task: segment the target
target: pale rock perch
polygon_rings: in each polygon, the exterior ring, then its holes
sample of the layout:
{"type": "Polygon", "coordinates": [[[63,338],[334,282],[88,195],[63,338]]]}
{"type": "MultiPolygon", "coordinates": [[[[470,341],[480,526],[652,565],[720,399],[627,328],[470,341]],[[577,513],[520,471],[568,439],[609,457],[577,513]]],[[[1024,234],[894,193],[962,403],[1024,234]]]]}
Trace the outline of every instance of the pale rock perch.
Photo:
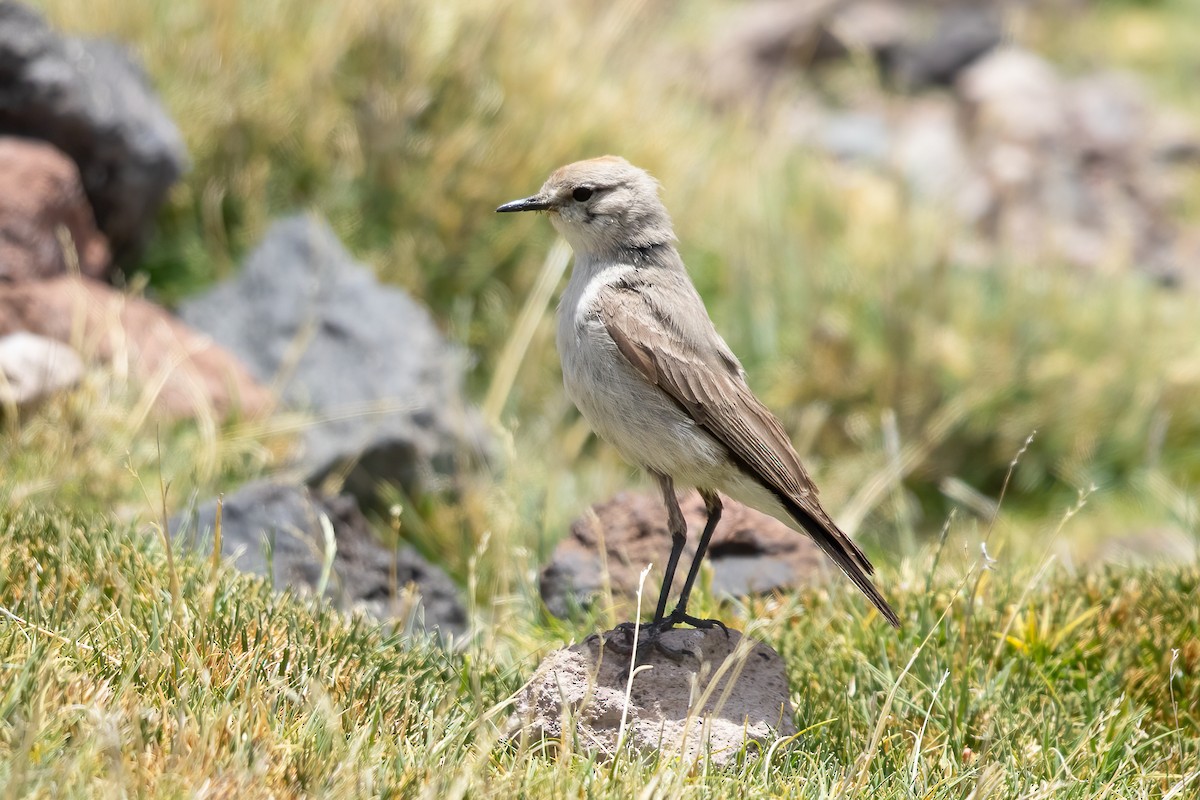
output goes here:
{"type": "Polygon", "coordinates": [[[849,577],[892,625],[899,626],[898,617],[870,580],[874,568],[856,544],[840,530],[818,502],[818,490],[803,467],[780,422],[751,392],[739,361],[715,329],[677,251],[671,220],[658,195],[658,183],[647,173],[619,157],[608,156],[567,165],[554,172],[536,195],[499,206],[498,212],[544,211],[575,252],[574,268],[558,310],[557,342],[567,393],[595,430],[627,459],[655,475],[667,504],[672,547],[653,622],[641,632],[650,643],[679,622],[707,628],[719,623],[687,615],[688,597],[722,511],[718,491],[771,515],[810,537],[849,577]],[[675,495],[674,484],[696,486],[704,498],[709,517],[674,611],[666,614],[669,591],[688,530],[675,495]]]}

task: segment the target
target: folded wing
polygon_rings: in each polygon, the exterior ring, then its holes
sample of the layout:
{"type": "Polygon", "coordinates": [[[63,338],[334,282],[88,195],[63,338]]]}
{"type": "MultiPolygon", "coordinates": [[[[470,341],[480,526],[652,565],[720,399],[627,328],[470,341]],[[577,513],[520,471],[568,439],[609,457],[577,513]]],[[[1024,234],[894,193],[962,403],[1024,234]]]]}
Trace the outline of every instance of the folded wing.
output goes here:
{"type": "Polygon", "coordinates": [[[805,470],[779,421],[751,392],[736,361],[715,331],[703,336],[681,329],[667,312],[667,297],[657,299],[652,286],[612,285],[601,290],[596,299],[599,316],[621,354],[650,382],[658,386],[703,428],[727,448],[733,460],[749,475],[771,491],[817,544],[836,563],[893,626],[899,627],[898,617],[868,577],[875,570],[861,549],[836,525],[819,504],[817,488],[805,470]]]}

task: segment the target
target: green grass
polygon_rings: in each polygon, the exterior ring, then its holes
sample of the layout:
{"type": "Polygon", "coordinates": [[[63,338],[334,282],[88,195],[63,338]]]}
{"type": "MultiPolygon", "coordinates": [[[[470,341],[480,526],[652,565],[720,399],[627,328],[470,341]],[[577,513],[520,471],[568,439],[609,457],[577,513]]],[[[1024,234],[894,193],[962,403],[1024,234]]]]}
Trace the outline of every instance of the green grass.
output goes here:
{"type": "Polygon", "coordinates": [[[1194,567],[1139,571],[1108,567],[1072,576],[1057,566],[1010,565],[1003,554],[991,571],[981,572],[946,548],[940,569],[929,572],[934,553],[926,548],[895,571],[890,593],[906,624],[896,635],[843,588],[756,601],[748,608],[706,606],[733,623],[750,612],[756,633],[779,650],[787,666],[799,735],[768,758],[747,752],[728,768],[682,765],[670,758],[597,762],[565,740],[557,755],[501,741],[506,701],[560,636],[582,637],[588,624],[546,626],[531,595],[514,595],[452,653],[333,612],[318,600],[303,601],[199,556],[175,557],[175,581],[157,533],[51,511],[5,512],[0,517],[0,614],[0,780],[11,797],[124,795],[183,796],[630,796],[645,790],[656,796],[739,796],[1002,797],[1187,797],[1199,780],[1200,744],[1192,733],[1200,723],[1200,573],[1194,567]]]}
{"type": "MultiPolygon", "coordinates": [[[[1092,277],[1044,264],[997,263],[983,270],[954,262],[947,214],[916,204],[893,178],[845,169],[797,148],[786,134],[784,98],[771,98],[756,116],[714,111],[689,77],[729,2],[548,4],[516,0],[368,0],[338,5],[289,0],[46,0],[45,12],[61,29],[123,38],[137,50],[189,144],[194,166],[170,199],[145,258],[126,267],[168,303],[229,274],[276,216],[307,207],[327,217],[355,255],[432,307],[447,334],[477,355],[469,392],[496,404],[500,456],[492,471],[461,478],[452,497],[404,498],[403,536],[446,567],[469,596],[474,629],[455,651],[395,636],[192,555],[176,554],[174,575],[151,521],[196,496],[207,497],[276,468],[300,419],[162,424],[145,412],[150,398],[117,370],[93,369],[80,388],[0,426],[0,781],[9,796],[754,796],[1187,798],[1200,792],[1200,627],[1196,563],[1109,567],[1094,558],[1110,539],[1159,530],[1190,545],[1197,540],[1200,296],[1150,286],[1129,263],[1092,277]],[[907,623],[898,636],[865,612],[858,597],[841,585],[721,607],[704,591],[697,607],[766,639],[785,657],[800,736],[786,748],[724,768],[629,759],[606,765],[564,741],[557,754],[498,741],[508,699],[547,651],[614,622],[617,608],[565,623],[548,617],[537,601],[535,572],[581,508],[644,480],[593,438],[563,395],[553,346],[552,299],[530,298],[554,238],[545,220],[497,218],[495,205],[534,190],[555,165],[617,151],[659,176],[691,271],[718,325],[794,438],[830,509],[854,529],[880,567],[880,583],[907,623]],[[981,570],[981,541],[998,561],[981,570]]],[[[1111,1],[1066,15],[1040,10],[1015,17],[1011,32],[1073,73],[1113,65],[1139,71],[1154,97],[1199,121],[1194,3],[1111,1]]],[[[856,60],[829,81],[824,91],[878,92],[877,76],[856,60]]],[[[1175,217],[1188,223],[1200,207],[1200,181],[1187,175],[1175,217]]]]}

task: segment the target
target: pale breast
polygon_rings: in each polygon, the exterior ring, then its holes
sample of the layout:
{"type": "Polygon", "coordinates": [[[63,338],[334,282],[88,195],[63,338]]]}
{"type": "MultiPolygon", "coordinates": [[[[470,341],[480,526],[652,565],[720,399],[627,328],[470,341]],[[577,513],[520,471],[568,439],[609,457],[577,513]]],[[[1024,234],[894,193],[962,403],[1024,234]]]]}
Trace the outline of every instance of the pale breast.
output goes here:
{"type": "Polygon", "coordinates": [[[569,396],[597,433],[616,448],[625,459],[639,466],[674,477],[680,484],[715,488],[726,481],[732,467],[724,447],[703,430],[660,389],[645,380],[621,354],[588,301],[590,293],[570,284],[559,309],[557,342],[563,369],[564,385],[569,396]]]}

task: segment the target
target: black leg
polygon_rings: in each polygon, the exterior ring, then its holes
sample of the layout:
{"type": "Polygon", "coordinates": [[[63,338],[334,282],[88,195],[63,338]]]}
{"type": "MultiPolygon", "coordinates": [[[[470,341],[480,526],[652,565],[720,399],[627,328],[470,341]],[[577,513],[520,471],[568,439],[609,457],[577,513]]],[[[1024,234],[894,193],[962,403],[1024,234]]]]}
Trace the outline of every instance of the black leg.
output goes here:
{"type": "Polygon", "coordinates": [[[666,605],[672,588],[675,573],[687,536],[687,526],[674,491],[673,481],[669,476],[657,475],[668,514],[668,528],[672,537],[672,547],[667,563],[663,582],[661,587],[653,622],[659,622],[664,618],[666,605]]]}
{"type": "Polygon", "coordinates": [[[708,490],[700,490],[708,513],[708,517],[705,527],[698,543],[697,550],[681,593],[675,610],[671,616],[683,620],[687,619],[686,608],[690,593],[696,579],[711,538],[721,517],[722,511],[722,503],[716,492],[708,490]]]}
{"type": "Polygon", "coordinates": [[[635,623],[622,623],[614,629],[624,635],[624,639],[609,639],[602,645],[622,654],[629,655],[646,647],[653,647],[673,660],[679,660],[691,651],[674,650],[661,642],[661,635],[681,623],[702,629],[720,628],[728,635],[728,629],[720,620],[695,618],[686,614],[688,597],[696,579],[710,540],[721,516],[722,504],[718,495],[711,491],[701,491],[709,515],[698,545],[697,551],[675,609],[670,615],[665,615],[665,606],[670,593],[677,564],[686,539],[686,524],[674,493],[672,481],[669,477],[658,475],[667,506],[673,541],[672,551],[668,560],[666,574],[659,598],[654,621],[642,628],[636,647],[633,642],[635,623]]]}

